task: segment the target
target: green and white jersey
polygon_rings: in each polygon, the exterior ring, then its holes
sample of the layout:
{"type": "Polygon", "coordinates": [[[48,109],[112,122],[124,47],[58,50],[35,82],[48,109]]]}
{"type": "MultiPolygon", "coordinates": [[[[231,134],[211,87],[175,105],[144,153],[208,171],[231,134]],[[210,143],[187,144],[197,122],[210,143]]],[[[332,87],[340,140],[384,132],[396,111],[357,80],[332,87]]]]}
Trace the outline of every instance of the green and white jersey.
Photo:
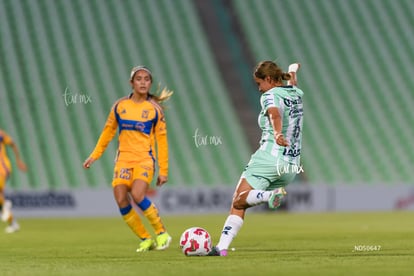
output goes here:
{"type": "Polygon", "coordinates": [[[296,86],[283,86],[273,88],[262,94],[260,100],[262,109],[259,115],[258,120],[259,125],[262,130],[262,135],[258,151],[265,151],[276,158],[274,159],[276,160],[280,159],[291,164],[300,165],[300,158],[302,139],[303,113],[303,104],[302,99],[304,92],[296,86]],[[280,146],[275,142],[274,131],[268,117],[267,110],[271,107],[277,107],[282,120],[282,132],[289,145],[288,147],[284,147],[280,146]]]}

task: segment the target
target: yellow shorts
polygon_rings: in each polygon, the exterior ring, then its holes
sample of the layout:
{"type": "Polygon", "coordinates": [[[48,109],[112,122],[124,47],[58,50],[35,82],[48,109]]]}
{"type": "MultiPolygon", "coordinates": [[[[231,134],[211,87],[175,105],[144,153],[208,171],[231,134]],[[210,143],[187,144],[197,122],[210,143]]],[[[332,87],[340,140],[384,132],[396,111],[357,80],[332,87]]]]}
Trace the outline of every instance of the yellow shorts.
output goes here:
{"type": "Polygon", "coordinates": [[[114,174],[112,184],[113,188],[114,186],[124,184],[131,188],[132,184],[134,180],[139,179],[144,181],[148,184],[150,184],[153,178],[154,174],[154,162],[151,158],[147,160],[136,163],[116,163],[114,170],[114,174]]]}

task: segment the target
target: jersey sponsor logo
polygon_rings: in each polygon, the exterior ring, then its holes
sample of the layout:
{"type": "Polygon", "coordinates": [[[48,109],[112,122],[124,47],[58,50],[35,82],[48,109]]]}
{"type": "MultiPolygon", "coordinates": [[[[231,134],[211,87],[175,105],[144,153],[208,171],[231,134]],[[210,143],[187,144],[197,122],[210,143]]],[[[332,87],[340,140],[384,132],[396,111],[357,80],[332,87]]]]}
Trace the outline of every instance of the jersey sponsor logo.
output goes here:
{"type": "Polygon", "coordinates": [[[154,122],[152,121],[146,121],[144,122],[132,120],[127,120],[119,119],[118,122],[120,131],[123,130],[129,130],[138,131],[142,132],[146,134],[150,134],[154,122]]]}
{"type": "Polygon", "coordinates": [[[300,151],[301,151],[300,149],[286,148],[285,148],[283,152],[283,155],[286,156],[296,157],[300,155],[300,151]]]}
{"type": "Polygon", "coordinates": [[[296,98],[298,99],[290,99],[284,98],[283,101],[285,106],[290,107],[289,112],[289,117],[291,118],[295,118],[299,117],[303,115],[303,107],[302,102],[303,102],[301,97],[296,98]]]}
{"type": "Polygon", "coordinates": [[[284,98],[283,100],[285,105],[289,107],[291,107],[293,105],[298,105],[303,103],[301,102],[303,102],[301,97],[296,98],[298,99],[290,99],[284,98]]]}
{"type": "Polygon", "coordinates": [[[140,131],[143,132],[145,128],[145,124],[141,122],[136,122],[136,124],[134,126],[135,129],[140,131]]]}
{"type": "Polygon", "coordinates": [[[289,115],[291,118],[295,118],[303,115],[303,108],[300,108],[294,107],[290,110],[289,111],[289,115]]]}

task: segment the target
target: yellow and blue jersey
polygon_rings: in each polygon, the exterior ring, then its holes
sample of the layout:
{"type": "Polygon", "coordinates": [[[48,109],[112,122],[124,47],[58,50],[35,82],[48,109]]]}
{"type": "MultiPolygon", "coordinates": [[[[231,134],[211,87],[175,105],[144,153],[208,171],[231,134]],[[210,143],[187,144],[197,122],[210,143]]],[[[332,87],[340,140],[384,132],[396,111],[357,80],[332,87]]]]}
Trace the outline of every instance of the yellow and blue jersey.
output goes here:
{"type": "Polygon", "coordinates": [[[0,177],[2,178],[6,178],[10,175],[11,171],[11,164],[6,151],[6,145],[10,145],[14,143],[12,139],[8,134],[1,130],[0,131],[0,177]]]}
{"type": "Polygon", "coordinates": [[[151,157],[154,161],[157,159],[159,167],[159,174],[168,176],[168,152],[167,131],[164,113],[162,108],[155,100],[150,97],[145,101],[141,102],[136,102],[131,99],[132,94],[116,101],[111,110],[108,116],[103,130],[95,148],[90,157],[97,159],[102,155],[110,141],[112,140],[118,130],[119,134],[118,141],[118,148],[115,161],[119,164],[136,164],[151,157]],[[157,144],[157,158],[155,158],[155,144],[157,144]]]}

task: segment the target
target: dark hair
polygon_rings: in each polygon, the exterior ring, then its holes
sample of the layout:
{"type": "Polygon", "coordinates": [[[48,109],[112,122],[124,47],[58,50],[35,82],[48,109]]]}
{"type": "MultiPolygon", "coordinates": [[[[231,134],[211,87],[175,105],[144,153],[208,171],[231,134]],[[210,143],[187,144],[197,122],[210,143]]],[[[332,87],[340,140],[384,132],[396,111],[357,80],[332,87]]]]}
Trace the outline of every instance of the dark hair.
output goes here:
{"type": "Polygon", "coordinates": [[[259,79],[264,79],[269,76],[271,79],[277,82],[281,82],[284,80],[290,80],[292,76],[288,73],[283,72],[283,71],[275,62],[271,61],[263,61],[259,63],[258,64],[254,71],[253,76],[259,79]]]}

